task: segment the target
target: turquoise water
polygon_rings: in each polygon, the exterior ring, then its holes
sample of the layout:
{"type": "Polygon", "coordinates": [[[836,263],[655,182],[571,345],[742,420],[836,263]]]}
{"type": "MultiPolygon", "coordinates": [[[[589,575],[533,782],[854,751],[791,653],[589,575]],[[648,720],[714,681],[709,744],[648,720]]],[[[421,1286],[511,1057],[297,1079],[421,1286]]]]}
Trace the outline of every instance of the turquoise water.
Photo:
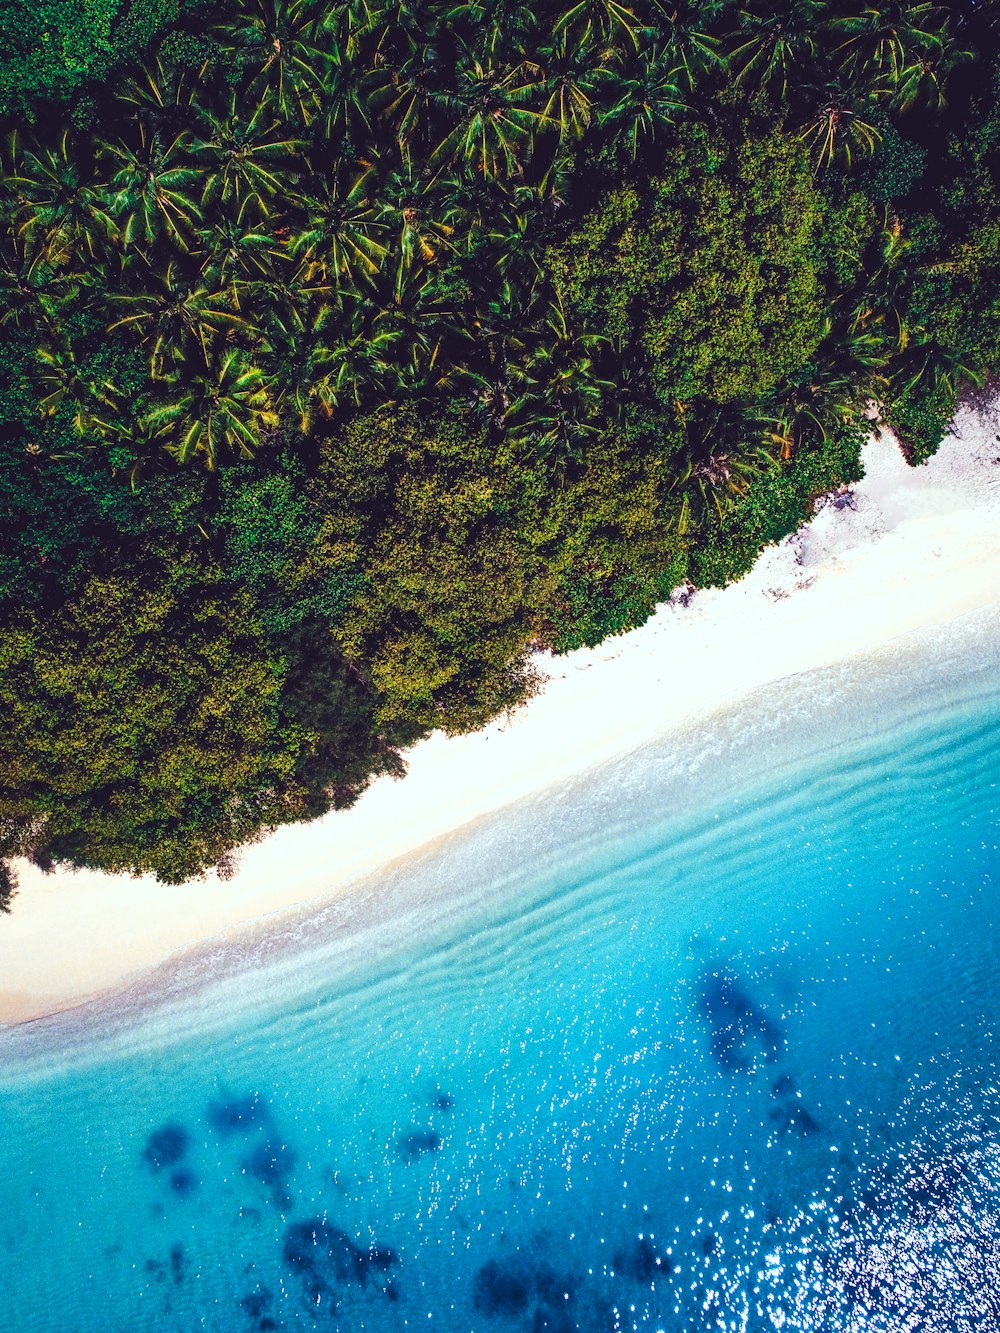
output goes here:
{"type": "MultiPolygon", "coordinates": [[[[421,936],[397,928],[379,950],[312,949],[296,961],[140,1014],[98,1016],[82,1029],[58,1023],[0,1034],[0,1329],[29,1333],[114,1333],[118,1330],[439,1329],[442,1333],[652,1329],[1000,1330],[1000,1075],[997,1070],[1000,672],[958,697],[913,709],[866,742],[833,727],[821,754],[734,782],[703,759],[696,804],[672,815],[651,796],[646,819],[591,826],[561,857],[540,857],[538,876],[421,936]]],[[[618,807],[641,808],[645,758],[633,759],[618,807]]],[[[557,809],[536,814],[546,828],[577,826],[557,809]]],[[[823,718],[839,711],[828,692],[823,718]]]]}

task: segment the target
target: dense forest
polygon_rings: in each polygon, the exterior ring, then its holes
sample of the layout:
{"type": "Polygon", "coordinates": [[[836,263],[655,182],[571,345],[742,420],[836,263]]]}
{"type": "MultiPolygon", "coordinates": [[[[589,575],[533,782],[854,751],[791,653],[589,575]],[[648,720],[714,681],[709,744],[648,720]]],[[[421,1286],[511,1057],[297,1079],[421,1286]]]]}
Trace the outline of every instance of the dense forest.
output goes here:
{"type": "Polygon", "coordinates": [[[168,883],[198,874],[265,829],[350,803],[376,773],[402,771],[401,750],[431,730],[470,731],[532,692],[532,651],[571,649],[639,624],[680,584],[723,585],[810,514],[816,496],[855,479],[872,400],[918,466],[939,444],[960,393],[999,365],[1000,277],[1000,23],[995,5],[921,0],[473,0],[2,0],[0,222],[0,904],[14,892],[13,857],[155,874],[168,883]]]}

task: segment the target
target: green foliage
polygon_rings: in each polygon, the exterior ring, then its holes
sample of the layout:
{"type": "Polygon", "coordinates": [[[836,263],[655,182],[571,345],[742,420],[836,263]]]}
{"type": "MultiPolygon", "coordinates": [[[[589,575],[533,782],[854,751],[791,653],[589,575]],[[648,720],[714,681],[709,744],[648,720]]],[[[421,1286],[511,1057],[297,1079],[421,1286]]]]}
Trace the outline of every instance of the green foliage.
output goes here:
{"type": "Polygon", "coordinates": [[[876,204],[906,198],[925,172],[927,157],[926,149],[902,135],[891,121],[885,121],[880,130],[880,141],[862,177],[865,192],[876,204]]]}
{"type": "Polygon", "coordinates": [[[517,529],[517,468],[512,459],[499,460],[484,430],[472,430],[457,414],[428,415],[397,404],[360,416],[324,442],[311,498],[321,524],[310,559],[345,589],[356,588],[340,617],[337,635],[349,657],[365,660],[380,699],[379,716],[384,722],[420,728],[439,726],[450,732],[469,730],[523,699],[532,687],[531,675],[519,656],[530,635],[531,556],[517,529]]]}
{"type": "Polygon", "coordinates": [[[656,393],[666,403],[704,397],[719,403],[763,394],[809,359],[821,338],[825,308],[817,263],[817,236],[824,212],[805,152],[792,140],[776,132],[761,140],[732,142],[698,127],[683,132],[663,163],[659,176],[647,184],[616,191],[549,257],[552,269],[572,308],[592,324],[643,352],[656,393]]]}
{"type": "Polygon", "coordinates": [[[677,428],[659,416],[631,410],[616,429],[606,431],[588,447],[585,459],[564,477],[558,489],[546,487],[544,478],[534,474],[526,498],[526,533],[542,560],[541,637],[557,651],[568,651],[640,625],[685,576],[688,540],[675,522],[679,508],[673,450],[676,444],[677,428]]]}
{"type": "MultiPolygon", "coordinates": [[[[17,891],[18,883],[16,874],[7,861],[0,860],[0,913],[9,913],[11,909],[11,903],[17,891]]],[[[0,828],[0,845],[2,845],[3,832],[0,828]]]]}
{"type": "Polygon", "coordinates": [[[109,870],[150,869],[169,882],[188,878],[282,815],[281,790],[294,766],[297,737],[278,733],[273,726],[281,685],[280,663],[260,654],[249,599],[210,581],[211,571],[181,567],[89,578],[77,598],[43,617],[28,611],[16,616],[3,637],[0,660],[5,731],[0,746],[0,797],[7,812],[19,812],[29,851],[43,846],[46,856],[109,870]]]}
{"type": "Polygon", "coordinates": [[[2,857],[18,855],[184,878],[271,825],[349,803],[375,772],[400,772],[399,748],[432,729],[468,731],[532,692],[531,649],[568,650],[640,624],[679,583],[724,584],[807,517],[817,494],[855,479],[866,402],[878,398],[915,463],[934,449],[961,393],[1000,363],[1000,140],[998,30],[984,6],[806,0],[510,6],[324,4],[317,0],[0,0],[0,139],[0,700],[9,723],[0,739],[0,910],[15,886],[2,857]]]}
{"type": "Polygon", "coordinates": [[[711,523],[691,562],[691,577],[698,586],[723,586],[747,573],[765,547],[782,539],[811,516],[814,501],[821,495],[860,480],[862,473],[859,452],[865,436],[856,427],[834,433],[816,447],[803,452],[758,484],[718,522],[711,523]]]}
{"type": "Polygon", "coordinates": [[[0,114],[23,111],[36,97],[65,99],[93,78],[104,75],[116,65],[145,48],[154,36],[178,17],[178,0],[81,0],[0,0],[0,33],[4,38],[0,64],[0,114]]]}
{"type": "Polygon", "coordinates": [[[15,613],[0,644],[0,702],[7,722],[0,743],[0,803],[5,811],[0,856],[23,855],[110,870],[151,871],[167,882],[178,882],[226,860],[231,851],[269,826],[320,813],[332,803],[347,804],[375,771],[393,770],[399,762],[374,723],[370,691],[351,679],[328,637],[316,632],[300,634],[294,669],[266,643],[249,596],[221,580],[221,572],[203,554],[132,572],[93,576],[57,611],[15,613]]]}
{"type": "Polygon", "coordinates": [[[915,466],[927,461],[938,449],[946,434],[953,418],[956,404],[955,386],[946,378],[931,374],[904,385],[897,391],[886,405],[885,414],[888,423],[899,437],[908,461],[915,466]]]}

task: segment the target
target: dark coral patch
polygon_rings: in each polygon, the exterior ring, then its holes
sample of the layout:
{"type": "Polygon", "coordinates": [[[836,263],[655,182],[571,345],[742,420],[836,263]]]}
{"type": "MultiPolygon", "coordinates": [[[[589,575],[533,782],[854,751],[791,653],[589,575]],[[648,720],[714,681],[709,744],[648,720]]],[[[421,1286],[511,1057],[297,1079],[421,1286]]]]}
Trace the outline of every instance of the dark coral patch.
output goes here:
{"type": "Polygon", "coordinates": [[[527,1309],[530,1293],[529,1283],[524,1276],[508,1268],[501,1267],[495,1260],[490,1260],[477,1271],[473,1298],[476,1309],[490,1316],[515,1317],[527,1309]]]}
{"type": "Polygon", "coordinates": [[[535,1312],[531,1328],[533,1333],[574,1333],[577,1328],[576,1322],[566,1307],[539,1307],[535,1312]]]}
{"type": "Polygon", "coordinates": [[[669,1257],[659,1251],[650,1237],[641,1235],[628,1248],[616,1251],[613,1258],[614,1271],[639,1282],[648,1283],[671,1272],[672,1265],[669,1257]]]}
{"type": "Polygon", "coordinates": [[[242,1298],[239,1303],[242,1310],[253,1319],[261,1319],[270,1308],[273,1298],[271,1291],[266,1288],[260,1288],[242,1298]]]}
{"type": "Polygon", "coordinates": [[[546,1265],[510,1260],[503,1264],[491,1259],[477,1271],[472,1298],[476,1309],[494,1318],[517,1318],[535,1305],[530,1328],[560,1333],[575,1327],[568,1307],[573,1298],[575,1286],[574,1280],[546,1265]]]}
{"type": "Polygon", "coordinates": [[[272,1142],[266,1142],[257,1147],[243,1162],[243,1168],[247,1174],[260,1183],[270,1188],[284,1185],[293,1171],[296,1160],[296,1153],[286,1145],[272,1142]]]}
{"type": "Polygon", "coordinates": [[[441,1138],[439,1134],[433,1131],[412,1131],[397,1138],[397,1150],[399,1154],[405,1161],[412,1162],[425,1155],[436,1152],[441,1148],[441,1138]]]}
{"type": "Polygon", "coordinates": [[[723,1068],[736,1071],[751,1069],[753,1062],[753,1047],[759,1048],[767,1061],[777,1061],[785,1046],[784,1028],[755,1003],[736,974],[725,968],[707,975],[703,980],[700,1007],[711,1028],[711,1048],[713,1056],[723,1068]]]}
{"type": "Polygon", "coordinates": [[[532,1283],[535,1294],[539,1301],[557,1308],[563,1307],[572,1296],[575,1284],[572,1279],[563,1274],[557,1272],[547,1265],[541,1263],[532,1273],[532,1283]]]}
{"type": "Polygon", "coordinates": [[[316,1218],[303,1222],[295,1223],[286,1228],[283,1249],[285,1261],[299,1277],[310,1305],[335,1308],[337,1286],[352,1285],[367,1287],[370,1278],[392,1300],[396,1294],[387,1275],[398,1260],[396,1253],[387,1247],[372,1245],[366,1248],[360,1246],[345,1232],[322,1219],[316,1218]]]}
{"type": "Polygon", "coordinates": [[[188,1198],[194,1193],[198,1185],[198,1178],[192,1171],[186,1168],[179,1168],[170,1175],[170,1186],[177,1195],[183,1198],[188,1198]]]}
{"type": "Polygon", "coordinates": [[[224,1137],[231,1137],[238,1134],[247,1134],[269,1123],[270,1113],[267,1105],[256,1091],[246,1096],[225,1101],[216,1101],[209,1104],[207,1112],[208,1121],[214,1131],[224,1137]]]}
{"type": "Polygon", "coordinates": [[[180,1244],[176,1244],[171,1247],[170,1254],[170,1268],[174,1283],[179,1284],[184,1280],[186,1265],[183,1248],[180,1244]]]}
{"type": "Polygon", "coordinates": [[[820,1124],[807,1108],[795,1102],[772,1108],[769,1114],[771,1120],[778,1124],[779,1132],[784,1135],[796,1134],[802,1137],[812,1137],[820,1131],[820,1124]]]}
{"type": "Polygon", "coordinates": [[[173,1166],[183,1158],[187,1151],[190,1140],[188,1132],[182,1125],[175,1123],[168,1123],[155,1130],[149,1135],[142,1156],[152,1171],[157,1172],[166,1167],[173,1166]]]}
{"type": "Polygon", "coordinates": [[[797,1089],[794,1079],[789,1075],[783,1075],[773,1083],[771,1091],[772,1095],[779,1103],[770,1110],[769,1117],[778,1127],[782,1135],[796,1134],[802,1137],[811,1137],[820,1131],[820,1124],[801,1102],[801,1095],[797,1089]]]}
{"type": "Polygon", "coordinates": [[[453,1096],[446,1092],[439,1092],[432,1097],[432,1105],[438,1110],[444,1112],[450,1112],[454,1109],[455,1101],[453,1096]]]}

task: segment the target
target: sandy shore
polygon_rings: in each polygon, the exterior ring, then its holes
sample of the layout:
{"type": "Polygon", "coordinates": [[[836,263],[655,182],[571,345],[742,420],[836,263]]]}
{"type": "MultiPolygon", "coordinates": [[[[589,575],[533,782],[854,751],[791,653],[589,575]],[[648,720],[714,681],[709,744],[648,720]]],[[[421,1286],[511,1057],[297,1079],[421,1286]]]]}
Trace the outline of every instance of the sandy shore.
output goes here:
{"type": "Polygon", "coordinates": [[[897,638],[1000,602],[1000,402],[982,415],[964,409],[938,455],[919,470],[907,469],[892,438],[873,439],[865,448],[866,476],[844,503],[828,503],[808,526],[764,554],[747,579],[723,591],[699,592],[687,605],[667,604],[644,628],[589,650],[539,662],[547,683],[541,694],[515,716],[469,738],[433,736],[410,751],[405,781],[379,780],[353,808],[309,825],[285,828],[243,853],[237,876],[221,884],[215,877],[176,888],[141,879],[69,871],[47,876],[22,866],[21,888],[10,917],[0,917],[0,1023],[15,1023],[61,1009],[125,984],[183,951],[342,893],[350,882],[481,816],[701,718],[708,725],[713,713],[770,682],[870,653],[897,638]]]}

